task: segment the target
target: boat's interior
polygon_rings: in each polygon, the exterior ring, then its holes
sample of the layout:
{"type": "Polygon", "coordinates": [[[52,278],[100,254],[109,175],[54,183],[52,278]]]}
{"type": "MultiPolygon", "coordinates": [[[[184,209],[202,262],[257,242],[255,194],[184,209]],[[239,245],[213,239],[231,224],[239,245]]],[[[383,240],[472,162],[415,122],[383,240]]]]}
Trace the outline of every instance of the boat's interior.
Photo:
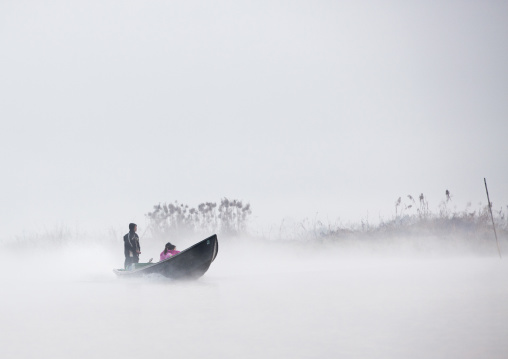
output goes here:
{"type": "Polygon", "coordinates": [[[117,271],[129,271],[141,268],[149,265],[153,265],[155,263],[148,262],[150,263],[134,263],[129,266],[129,269],[117,269],[117,271]]]}

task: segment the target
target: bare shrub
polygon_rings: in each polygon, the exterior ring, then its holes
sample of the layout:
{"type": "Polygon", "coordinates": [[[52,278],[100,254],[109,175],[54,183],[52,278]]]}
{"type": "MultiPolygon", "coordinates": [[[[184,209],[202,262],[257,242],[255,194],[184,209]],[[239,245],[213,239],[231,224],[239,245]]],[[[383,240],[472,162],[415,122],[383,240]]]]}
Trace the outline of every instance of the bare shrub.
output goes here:
{"type": "Polygon", "coordinates": [[[252,211],[249,203],[244,204],[241,200],[222,198],[219,205],[214,202],[204,202],[200,204],[195,208],[178,202],[158,204],[153,207],[153,211],[146,214],[146,216],[149,220],[148,228],[152,237],[156,238],[167,237],[173,235],[186,235],[194,233],[220,233],[224,235],[237,235],[245,232],[248,218],[252,211]]]}

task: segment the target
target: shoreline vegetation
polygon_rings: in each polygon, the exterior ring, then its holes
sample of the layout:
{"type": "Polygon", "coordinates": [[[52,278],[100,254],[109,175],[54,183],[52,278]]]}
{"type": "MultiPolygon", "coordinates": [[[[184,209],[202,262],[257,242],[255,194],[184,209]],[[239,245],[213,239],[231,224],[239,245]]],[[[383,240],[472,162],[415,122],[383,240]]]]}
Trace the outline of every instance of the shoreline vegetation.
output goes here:
{"type": "MultiPolygon", "coordinates": [[[[439,203],[438,212],[431,211],[427,200],[423,193],[416,198],[411,195],[400,197],[394,202],[395,216],[389,220],[380,219],[378,224],[372,224],[366,219],[359,222],[345,225],[338,221],[334,223],[326,223],[318,219],[306,219],[295,222],[282,220],[280,226],[265,230],[249,230],[248,224],[252,211],[250,204],[240,200],[224,198],[219,202],[205,202],[193,207],[177,202],[158,204],[153,207],[153,211],[146,214],[148,221],[148,231],[152,238],[200,233],[204,234],[217,233],[223,237],[239,238],[244,237],[254,237],[271,240],[298,241],[334,241],[369,238],[408,237],[424,237],[445,238],[461,236],[464,240],[494,238],[489,206],[479,203],[476,209],[469,202],[464,210],[459,211],[453,206],[451,193],[446,189],[445,198],[439,203]]],[[[508,217],[501,206],[498,210],[492,209],[496,228],[503,238],[508,236],[508,217]]]]}
{"type": "MultiPolygon", "coordinates": [[[[489,207],[480,203],[475,209],[469,202],[465,209],[458,211],[453,205],[452,197],[447,189],[446,196],[439,204],[437,211],[431,211],[426,198],[422,193],[416,198],[411,195],[400,197],[394,202],[394,216],[388,220],[380,219],[378,223],[372,224],[367,219],[345,225],[339,221],[326,223],[318,219],[306,219],[294,222],[283,219],[279,226],[273,226],[268,229],[253,229],[248,227],[252,210],[250,204],[240,200],[223,198],[218,202],[204,202],[195,207],[176,201],[154,205],[152,211],[146,214],[147,221],[145,230],[141,233],[144,241],[151,243],[169,238],[183,238],[216,233],[225,240],[240,242],[244,239],[274,242],[321,244],[342,244],[347,246],[374,247],[387,243],[405,245],[418,241],[418,246],[427,243],[446,246],[463,244],[470,247],[477,246],[484,249],[486,246],[494,250],[496,246],[489,207]]],[[[37,248],[58,247],[80,243],[90,243],[117,246],[124,234],[110,228],[108,235],[92,235],[61,226],[39,233],[24,233],[2,243],[5,248],[22,248],[33,247],[37,248]]],[[[504,248],[508,248],[508,218],[504,209],[491,207],[499,240],[504,248]]]]}

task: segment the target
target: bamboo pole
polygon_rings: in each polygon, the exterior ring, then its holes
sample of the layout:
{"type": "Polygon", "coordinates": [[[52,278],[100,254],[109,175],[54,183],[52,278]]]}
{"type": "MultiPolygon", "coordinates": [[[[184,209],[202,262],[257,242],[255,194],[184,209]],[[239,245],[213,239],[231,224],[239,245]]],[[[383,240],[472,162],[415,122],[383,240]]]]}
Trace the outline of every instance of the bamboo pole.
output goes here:
{"type": "Polygon", "coordinates": [[[485,177],[484,180],[485,186],[488,202],[488,206],[491,216],[492,223],[496,240],[497,247],[500,258],[502,258],[499,244],[494,222],[489,195],[487,185],[485,177]]]}

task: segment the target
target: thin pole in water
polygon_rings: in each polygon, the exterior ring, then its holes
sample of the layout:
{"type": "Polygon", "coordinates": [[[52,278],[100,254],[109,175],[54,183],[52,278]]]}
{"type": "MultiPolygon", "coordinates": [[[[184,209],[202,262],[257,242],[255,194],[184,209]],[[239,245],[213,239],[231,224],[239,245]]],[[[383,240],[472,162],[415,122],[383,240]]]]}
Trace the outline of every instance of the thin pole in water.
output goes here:
{"type": "Polygon", "coordinates": [[[489,195],[487,185],[485,177],[484,180],[486,191],[488,202],[488,207],[490,212],[495,236],[496,240],[497,247],[500,258],[501,258],[501,253],[498,240],[493,217],[489,195]]]}

